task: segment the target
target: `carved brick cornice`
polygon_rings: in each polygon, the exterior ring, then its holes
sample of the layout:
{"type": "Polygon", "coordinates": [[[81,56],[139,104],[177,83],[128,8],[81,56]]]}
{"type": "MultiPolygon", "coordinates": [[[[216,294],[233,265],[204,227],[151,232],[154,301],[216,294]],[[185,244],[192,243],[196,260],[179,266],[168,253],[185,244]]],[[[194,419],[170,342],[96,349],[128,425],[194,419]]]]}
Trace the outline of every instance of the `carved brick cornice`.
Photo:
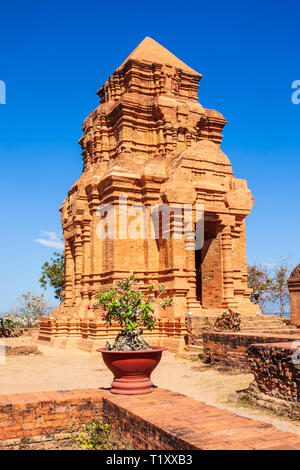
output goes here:
{"type": "Polygon", "coordinates": [[[293,270],[290,275],[290,280],[295,280],[293,279],[299,278],[300,280],[300,264],[298,264],[293,270]]]}

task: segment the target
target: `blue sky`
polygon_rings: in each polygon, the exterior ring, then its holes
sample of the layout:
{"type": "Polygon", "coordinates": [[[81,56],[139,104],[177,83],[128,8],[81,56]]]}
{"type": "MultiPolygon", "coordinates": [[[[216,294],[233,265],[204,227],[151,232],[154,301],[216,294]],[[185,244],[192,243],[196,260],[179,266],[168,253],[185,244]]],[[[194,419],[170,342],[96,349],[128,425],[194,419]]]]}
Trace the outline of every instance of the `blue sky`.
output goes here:
{"type": "MultiPolygon", "coordinates": [[[[234,2],[192,0],[188,2],[174,0],[156,1],[106,2],[54,0],[48,3],[36,1],[1,3],[1,42],[0,77],[7,85],[7,104],[0,106],[0,133],[2,228],[0,235],[1,248],[0,312],[12,308],[18,296],[26,290],[41,292],[38,281],[43,262],[51,256],[53,249],[34,240],[41,239],[56,243],[60,233],[60,216],[58,209],[71,185],[79,178],[82,167],[79,140],[83,120],[98,104],[97,90],[145,36],[151,36],[196,70],[203,74],[199,94],[201,105],[221,111],[227,119],[222,148],[230,158],[236,176],[247,179],[256,201],[253,211],[247,221],[247,241],[248,261],[272,264],[289,255],[292,265],[300,262],[299,182],[300,158],[300,105],[291,103],[292,81],[300,80],[299,59],[299,2],[250,1],[234,2]]],[[[54,298],[49,290],[48,299],[54,298]]]]}

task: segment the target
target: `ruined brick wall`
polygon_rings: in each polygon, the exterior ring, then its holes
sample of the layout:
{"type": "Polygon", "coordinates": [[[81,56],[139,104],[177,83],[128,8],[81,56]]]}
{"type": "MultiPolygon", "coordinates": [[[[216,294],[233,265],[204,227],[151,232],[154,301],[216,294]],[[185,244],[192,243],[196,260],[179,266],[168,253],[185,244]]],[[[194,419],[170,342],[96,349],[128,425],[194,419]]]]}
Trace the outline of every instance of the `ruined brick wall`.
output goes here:
{"type": "Polygon", "coordinates": [[[247,359],[247,350],[253,343],[266,343],[291,342],[298,338],[294,335],[285,335],[279,334],[275,335],[269,334],[258,334],[256,335],[244,333],[222,332],[204,332],[202,335],[204,346],[204,351],[212,363],[216,363],[227,366],[246,369],[249,370],[249,365],[247,359]]]}
{"type": "Polygon", "coordinates": [[[294,362],[298,359],[297,347],[285,342],[283,343],[267,344],[252,344],[249,348],[247,354],[248,363],[251,371],[254,375],[259,391],[268,395],[288,401],[300,402],[300,370],[299,365],[294,362]]]}
{"type": "Polygon", "coordinates": [[[39,332],[39,328],[11,328],[13,329],[4,330],[0,330],[0,338],[11,337],[17,337],[24,336],[33,338],[37,338],[39,332]]]}
{"type": "Polygon", "coordinates": [[[203,342],[202,337],[203,330],[206,326],[206,323],[205,318],[198,316],[193,315],[192,317],[187,317],[186,322],[188,337],[188,344],[191,345],[202,345],[203,342]]]}
{"type": "Polygon", "coordinates": [[[17,448],[25,439],[34,442],[42,442],[71,437],[69,432],[79,430],[83,424],[102,416],[102,394],[97,390],[87,389],[89,390],[56,391],[52,392],[22,393],[23,394],[0,395],[0,448],[17,448]]]}
{"type": "Polygon", "coordinates": [[[93,421],[104,416],[109,417],[117,431],[121,429],[123,437],[128,438],[132,445],[133,449],[170,450],[272,450],[285,448],[291,450],[300,450],[300,437],[295,434],[280,431],[270,424],[235,415],[229,411],[216,408],[175,392],[157,388],[150,395],[132,396],[112,395],[109,391],[97,389],[28,393],[0,396],[0,449],[11,448],[17,449],[25,445],[24,439],[29,439],[36,448],[45,448],[45,443],[70,437],[70,433],[80,429],[82,424],[93,421]]]}
{"type": "Polygon", "coordinates": [[[24,334],[23,329],[17,328],[12,328],[14,329],[0,330],[0,338],[13,337],[19,337],[23,335],[24,334]]]}
{"type": "MultiPolygon", "coordinates": [[[[106,418],[110,418],[117,426],[119,432],[133,444],[135,450],[197,450],[197,447],[193,445],[187,440],[176,435],[167,430],[162,426],[156,426],[151,422],[152,420],[147,420],[138,413],[133,413],[127,410],[124,414],[124,407],[128,402],[128,397],[124,396],[119,396],[118,401],[124,402],[118,405],[111,400],[103,399],[103,414],[106,418]]],[[[172,392],[164,391],[166,399],[176,407],[178,404],[177,399],[177,395],[172,392]]],[[[160,399],[152,396],[152,404],[160,406],[160,399]]],[[[160,414],[158,407],[155,411],[153,407],[153,417],[157,419],[160,414]]],[[[144,406],[147,410],[147,399],[144,406]]]]}

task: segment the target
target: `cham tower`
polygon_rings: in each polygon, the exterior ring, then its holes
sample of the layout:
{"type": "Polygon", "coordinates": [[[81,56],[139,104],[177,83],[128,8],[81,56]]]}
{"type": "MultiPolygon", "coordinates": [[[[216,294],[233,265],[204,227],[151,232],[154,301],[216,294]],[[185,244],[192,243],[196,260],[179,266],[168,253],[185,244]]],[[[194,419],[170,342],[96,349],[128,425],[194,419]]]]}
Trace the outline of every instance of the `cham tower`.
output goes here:
{"type": "MultiPolygon", "coordinates": [[[[174,298],[174,304],[165,311],[159,311],[157,326],[148,339],[154,344],[162,344],[175,351],[183,347],[187,334],[187,316],[195,321],[212,319],[229,307],[247,317],[257,314],[258,307],[250,302],[247,284],[245,221],[253,206],[253,198],[245,180],[236,178],[233,173],[230,161],[220,148],[225,119],[219,111],[204,108],[198,101],[198,85],[202,76],[148,36],[140,44],[108,79],[97,93],[101,103],[84,121],[83,134],[79,142],[82,148],[83,173],[70,190],[60,210],[65,242],[65,283],[64,300],[52,317],[42,319],[40,326],[40,339],[60,344],[88,348],[103,346],[107,339],[114,338],[118,329],[117,325],[107,326],[101,321],[101,312],[91,309],[96,291],[109,289],[120,279],[134,272],[142,289],[150,280],[166,286],[168,294],[174,298]],[[170,216],[170,238],[164,238],[161,232],[157,238],[130,238],[117,235],[124,214],[120,196],[127,199],[127,207],[142,206],[148,223],[152,223],[151,207],[163,204],[182,206],[188,204],[195,219],[195,207],[202,204],[204,208],[204,242],[202,248],[197,250],[186,249],[191,240],[186,232],[181,238],[176,235],[183,227],[183,215],[177,212],[170,216]],[[115,217],[115,237],[99,237],[99,205],[113,206],[115,217]]],[[[128,223],[135,218],[129,210],[128,223]]]]}

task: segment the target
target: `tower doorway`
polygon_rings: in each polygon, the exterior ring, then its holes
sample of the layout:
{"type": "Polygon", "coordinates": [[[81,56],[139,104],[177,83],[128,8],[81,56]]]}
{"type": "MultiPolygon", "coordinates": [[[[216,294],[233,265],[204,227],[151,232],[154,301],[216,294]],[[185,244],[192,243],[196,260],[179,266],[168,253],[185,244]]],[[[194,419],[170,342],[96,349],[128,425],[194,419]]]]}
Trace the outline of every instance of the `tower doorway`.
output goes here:
{"type": "Polygon", "coordinates": [[[196,293],[197,299],[204,308],[218,308],[222,306],[222,270],[221,247],[221,240],[220,231],[217,221],[205,220],[204,223],[204,242],[201,250],[195,250],[196,287],[196,293]]]}

